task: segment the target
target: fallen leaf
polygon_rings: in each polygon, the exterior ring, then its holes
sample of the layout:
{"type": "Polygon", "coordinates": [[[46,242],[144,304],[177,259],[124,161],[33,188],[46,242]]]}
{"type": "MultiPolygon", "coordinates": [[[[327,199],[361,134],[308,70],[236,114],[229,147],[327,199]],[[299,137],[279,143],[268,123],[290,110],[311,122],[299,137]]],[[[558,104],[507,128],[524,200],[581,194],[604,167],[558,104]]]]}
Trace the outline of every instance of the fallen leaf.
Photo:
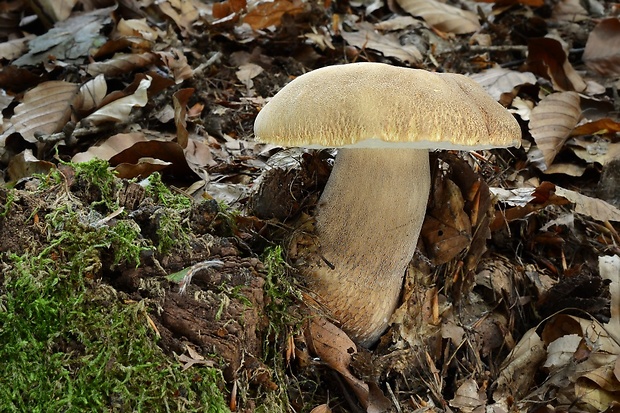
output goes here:
{"type": "Polygon", "coordinates": [[[11,157],[7,170],[10,180],[14,182],[22,178],[30,177],[34,174],[46,174],[51,170],[55,168],[55,165],[51,162],[40,160],[35,157],[30,149],[26,149],[25,151],[11,157]]]}
{"type": "Polygon", "coordinates": [[[32,39],[29,43],[29,52],[12,63],[17,66],[36,65],[47,61],[51,56],[58,60],[76,60],[87,56],[94,44],[105,42],[105,36],[101,34],[102,27],[111,21],[111,14],[116,7],[110,7],[75,15],[64,21],[56,23],[53,28],[47,32],[32,39]]]}
{"type": "Polygon", "coordinates": [[[149,66],[159,61],[158,55],[150,52],[135,54],[137,53],[126,54],[117,54],[112,58],[105,61],[92,63],[87,66],[86,71],[92,76],[103,74],[107,77],[117,77],[135,70],[149,66]]]}
{"type": "Polygon", "coordinates": [[[503,362],[500,371],[497,381],[497,388],[493,394],[493,399],[497,402],[504,401],[510,398],[511,399],[519,400],[527,394],[534,384],[539,366],[545,359],[546,353],[544,344],[540,337],[536,332],[536,327],[528,330],[503,362]]]}
{"type": "Polygon", "coordinates": [[[499,101],[503,93],[511,93],[515,87],[525,84],[536,84],[536,78],[534,74],[530,72],[520,72],[499,67],[495,67],[469,76],[478,83],[497,101],[499,101]]]}
{"type": "Polygon", "coordinates": [[[180,51],[174,48],[164,52],[156,52],[165,66],[169,69],[172,74],[176,84],[179,84],[186,80],[193,78],[193,70],[189,64],[184,54],[180,51]]]}
{"type": "Polygon", "coordinates": [[[310,411],[310,413],[331,413],[332,411],[327,404],[322,404],[317,406],[310,411]]]}
{"type": "Polygon", "coordinates": [[[360,50],[371,49],[379,52],[388,57],[394,57],[404,62],[413,63],[421,62],[423,57],[420,51],[414,45],[402,45],[399,40],[397,35],[392,33],[382,34],[376,31],[372,24],[365,22],[361,22],[356,27],[360,30],[353,32],[342,31],[341,34],[343,38],[347,43],[360,49],[360,50]]]}
{"type": "Polygon", "coordinates": [[[251,9],[243,18],[243,22],[248,24],[255,30],[261,30],[271,26],[279,26],[283,16],[285,14],[293,15],[301,13],[305,10],[305,4],[300,0],[279,0],[275,1],[266,1],[260,2],[251,9]]]}
{"type": "Polygon", "coordinates": [[[163,33],[159,30],[150,26],[147,22],[146,18],[140,19],[127,19],[121,18],[116,27],[115,36],[138,37],[151,41],[157,40],[163,33]]]}
{"type": "Polygon", "coordinates": [[[109,159],[110,163],[118,172],[120,177],[130,179],[137,176],[146,177],[145,172],[152,170],[165,171],[165,173],[183,180],[193,180],[196,176],[193,170],[188,164],[183,149],[175,142],[159,140],[138,141],[129,148],[120,152],[109,159]],[[149,159],[155,160],[157,161],[149,161],[149,159]]]}
{"type": "Polygon", "coordinates": [[[178,28],[186,35],[194,22],[195,22],[200,18],[201,10],[204,6],[199,0],[163,0],[158,3],[161,12],[174,21],[178,28]]]}
{"type": "Polygon", "coordinates": [[[602,199],[590,197],[571,190],[556,186],[555,191],[556,195],[564,198],[575,204],[575,212],[584,215],[588,216],[596,220],[603,221],[611,221],[620,222],[620,210],[602,199]]]}
{"type": "Polygon", "coordinates": [[[617,403],[620,398],[620,385],[613,375],[612,366],[606,365],[579,377],[575,383],[575,395],[580,402],[590,406],[600,412],[607,411],[615,401],[617,403]]]}
{"type": "Polygon", "coordinates": [[[589,19],[588,11],[581,5],[579,0],[560,0],[553,6],[552,15],[552,19],[559,21],[564,21],[568,22],[575,23],[589,19]]]}
{"type": "Polygon", "coordinates": [[[71,106],[80,85],[63,81],[51,81],[45,82],[26,92],[21,103],[16,107],[11,121],[16,132],[20,133],[28,142],[37,142],[36,134],[40,133],[45,134],[52,134],[60,131],[69,120],[71,115],[71,106]]]}
{"type": "Polygon", "coordinates": [[[450,5],[433,0],[396,0],[399,6],[409,14],[423,18],[429,25],[438,30],[449,33],[460,34],[465,34],[474,32],[480,29],[480,25],[476,14],[450,5]]]}
{"type": "Polygon", "coordinates": [[[139,132],[125,134],[123,133],[114,135],[97,145],[90,146],[87,151],[78,153],[73,156],[72,161],[76,163],[83,162],[87,162],[95,158],[104,160],[108,160],[124,150],[129,148],[138,142],[145,141],[147,140],[143,133],[139,132]]]}
{"type": "Polygon", "coordinates": [[[474,379],[466,379],[457,389],[454,398],[449,401],[450,406],[457,408],[460,412],[471,413],[486,406],[486,396],[480,395],[478,385],[474,379]]]}
{"type": "Polygon", "coordinates": [[[533,38],[528,40],[528,55],[526,65],[528,70],[540,76],[550,79],[556,91],[574,91],[581,92],[585,90],[587,86],[585,82],[572,66],[569,61],[566,52],[559,41],[555,39],[546,37],[544,38],[533,38]]]}
{"type": "Polygon", "coordinates": [[[141,80],[137,90],[133,94],[120,98],[104,106],[81,121],[97,125],[106,122],[124,122],[128,120],[131,110],[135,107],[143,107],[148,103],[147,91],[151,83],[151,77],[147,76],[146,78],[141,80]]]}
{"type": "Polygon", "coordinates": [[[174,119],[177,132],[177,141],[182,148],[186,148],[188,144],[188,138],[189,134],[186,127],[187,106],[190,99],[194,92],[194,88],[189,88],[185,89],[182,89],[174,93],[173,97],[174,115],[174,119]]]}
{"type": "Polygon", "coordinates": [[[559,337],[547,345],[547,357],[543,367],[548,368],[551,374],[560,369],[565,367],[572,362],[574,354],[577,350],[582,339],[581,335],[575,334],[566,334],[559,337]]]}
{"type": "Polygon", "coordinates": [[[340,329],[322,317],[314,317],[309,319],[306,333],[307,337],[306,340],[312,351],[316,355],[331,368],[341,374],[356,395],[361,405],[365,408],[367,412],[382,412],[391,407],[392,403],[377,389],[371,390],[369,385],[353,375],[349,369],[353,354],[357,353],[357,348],[354,342],[340,329]]]}
{"type": "Polygon", "coordinates": [[[89,112],[99,107],[103,100],[107,94],[107,84],[104,76],[100,74],[80,87],[78,94],[74,103],[74,109],[79,112],[89,112]]]}
{"type": "Polygon", "coordinates": [[[70,16],[73,8],[77,2],[77,0],[40,0],[35,3],[36,5],[35,10],[40,18],[45,21],[49,19],[52,23],[65,20],[70,16]]]}
{"type": "Polygon", "coordinates": [[[529,125],[531,134],[534,138],[538,147],[543,153],[545,164],[548,167],[552,164],[555,157],[562,148],[567,139],[579,120],[581,115],[580,102],[579,95],[574,92],[564,92],[560,93],[554,93],[546,97],[532,110],[529,125]]]}
{"type": "Polygon", "coordinates": [[[615,133],[620,132],[620,122],[615,121],[607,117],[590,122],[585,123],[575,127],[571,133],[571,136],[590,135],[612,134],[615,133]]]}
{"type": "Polygon", "coordinates": [[[582,58],[588,68],[603,76],[610,77],[615,77],[620,76],[620,19],[613,17],[600,21],[597,25],[590,33],[585,48],[582,58]]]}
{"type": "Polygon", "coordinates": [[[245,85],[248,90],[252,89],[254,85],[252,79],[253,79],[264,71],[262,67],[256,64],[252,63],[247,63],[240,65],[238,70],[236,71],[236,75],[239,80],[245,85]]]}
{"type": "Polygon", "coordinates": [[[17,58],[22,55],[28,50],[28,43],[37,36],[31,35],[27,35],[27,36],[20,38],[7,41],[0,43],[0,59],[11,61],[17,58]]]}
{"type": "MultiPolygon", "coordinates": [[[[571,145],[570,148],[578,157],[589,163],[593,163],[596,162],[604,166],[607,165],[617,159],[620,159],[620,142],[612,143],[606,140],[600,139],[593,142],[589,142],[582,146],[571,145]]],[[[577,140],[573,140],[571,142],[577,142],[577,140]]]]}

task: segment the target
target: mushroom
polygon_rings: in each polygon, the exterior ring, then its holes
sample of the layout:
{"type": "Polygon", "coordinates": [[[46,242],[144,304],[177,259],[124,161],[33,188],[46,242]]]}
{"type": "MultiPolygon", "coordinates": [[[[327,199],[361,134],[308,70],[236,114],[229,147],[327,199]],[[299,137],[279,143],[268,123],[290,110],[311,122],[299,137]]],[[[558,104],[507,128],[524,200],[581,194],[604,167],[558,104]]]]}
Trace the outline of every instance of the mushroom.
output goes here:
{"type": "Polygon", "coordinates": [[[286,146],[339,148],[330,177],[316,207],[315,220],[316,250],[309,249],[297,264],[312,298],[356,343],[367,347],[375,343],[388,326],[390,318],[398,304],[406,267],[414,255],[426,208],[430,187],[429,149],[475,150],[520,145],[521,130],[513,116],[494,100],[474,81],[463,75],[433,73],[422,70],[397,67],[379,63],[355,63],[321,68],[298,77],[283,88],[265,105],[256,118],[253,131],[258,140],[286,146]]]}

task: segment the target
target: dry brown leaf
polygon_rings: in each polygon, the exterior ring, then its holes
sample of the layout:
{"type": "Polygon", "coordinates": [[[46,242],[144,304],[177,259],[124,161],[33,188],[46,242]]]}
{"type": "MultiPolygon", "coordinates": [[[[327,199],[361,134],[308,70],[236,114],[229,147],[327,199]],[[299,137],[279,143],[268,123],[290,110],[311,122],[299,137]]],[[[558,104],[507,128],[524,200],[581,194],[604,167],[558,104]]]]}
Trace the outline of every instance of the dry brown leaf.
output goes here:
{"type": "Polygon", "coordinates": [[[74,103],[74,109],[79,112],[89,112],[99,107],[103,100],[107,94],[107,84],[104,75],[98,75],[80,87],[79,92],[74,103]]]}
{"type": "Polygon", "coordinates": [[[539,365],[544,361],[546,354],[544,343],[536,332],[536,326],[527,332],[522,338],[504,361],[501,367],[499,377],[497,381],[497,389],[493,394],[493,398],[496,402],[505,401],[508,399],[520,400],[531,389],[534,384],[539,365]]]}
{"type": "Polygon", "coordinates": [[[11,157],[7,170],[10,180],[14,182],[22,178],[31,177],[35,174],[46,174],[51,170],[55,168],[54,164],[50,162],[40,160],[35,157],[30,149],[26,149],[25,151],[11,157]]]}
{"type": "Polygon", "coordinates": [[[144,177],[148,176],[153,170],[164,170],[168,174],[183,179],[193,179],[196,175],[187,162],[183,149],[175,142],[156,140],[149,140],[137,142],[129,148],[117,154],[109,159],[110,165],[114,166],[120,177],[130,179],[137,176],[144,177]]]}
{"type": "Polygon", "coordinates": [[[578,126],[572,131],[571,136],[590,135],[598,134],[596,135],[614,133],[620,132],[620,122],[617,122],[609,118],[603,118],[595,121],[586,123],[578,126]]]}
{"type": "Polygon", "coordinates": [[[465,34],[474,32],[480,29],[480,24],[475,13],[457,8],[453,6],[433,0],[396,0],[399,6],[409,14],[423,18],[429,25],[438,30],[445,32],[457,34],[465,34]]]}
{"type": "Polygon", "coordinates": [[[552,81],[555,90],[560,91],[574,91],[581,92],[585,90],[587,86],[585,82],[572,66],[568,60],[566,52],[558,40],[551,38],[533,38],[528,40],[528,55],[526,63],[527,69],[552,81]]]}
{"type": "Polygon", "coordinates": [[[559,21],[578,22],[589,19],[588,12],[584,9],[579,0],[561,0],[557,2],[553,8],[552,15],[552,19],[559,21]]]}
{"type": "Polygon", "coordinates": [[[580,403],[586,404],[600,412],[607,411],[612,405],[620,400],[620,389],[617,389],[618,385],[617,380],[612,376],[611,366],[603,366],[598,369],[583,375],[576,380],[574,392],[580,403]],[[604,387],[616,387],[616,390],[609,390],[604,387]]]}
{"type": "Polygon", "coordinates": [[[556,186],[555,191],[556,195],[564,198],[575,204],[575,212],[584,215],[588,216],[596,220],[603,221],[609,221],[620,222],[620,210],[602,199],[590,197],[571,190],[556,186]]]}
{"type": "Polygon", "coordinates": [[[147,53],[135,54],[118,54],[106,61],[92,63],[87,66],[87,72],[93,77],[103,73],[107,77],[117,77],[141,68],[146,67],[159,61],[158,54],[148,52],[147,53]]]}
{"type": "Polygon", "coordinates": [[[332,411],[327,404],[322,404],[318,406],[317,406],[310,411],[310,413],[331,413],[332,411]]]}
{"type": "Polygon", "coordinates": [[[69,120],[71,115],[71,106],[80,85],[63,81],[49,81],[41,84],[30,90],[25,94],[22,102],[15,109],[15,114],[11,120],[16,132],[20,133],[28,142],[37,142],[35,134],[39,133],[48,134],[59,132],[69,120]]]}
{"type": "Polygon", "coordinates": [[[247,4],[246,0],[226,0],[226,1],[214,3],[213,6],[212,14],[215,19],[221,19],[244,10],[246,8],[247,4]]]}
{"type": "Polygon", "coordinates": [[[252,63],[245,63],[240,65],[238,70],[236,72],[237,77],[247,88],[249,90],[253,88],[254,84],[252,79],[262,73],[264,69],[260,66],[256,64],[252,63]]]}
{"type": "Polygon", "coordinates": [[[426,248],[427,255],[435,265],[443,264],[456,256],[468,246],[471,240],[471,222],[464,210],[464,202],[460,188],[448,178],[437,178],[434,182],[435,186],[433,189],[427,215],[420,233],[420,237],[426,248]]]}
{"type": "Polygon", "coordinates": [[[175,124],[177,131],[177,141],[182,148],[186,148],[188,144],[188,136],[189,134],[186,127],[186,123],[187,105],[194,92],[194,88],[189,88],[185,89],[182,89],[174,93],[173,97],[174,113],[175,113],[174,118],[175,124]]]}
{"type": "Polygon", "coordinates": [[[29,35],[22,38],[10,40],[2,43],[0,43],[0,59],[4,59],[8,61],[12,61],[20,56],[28,50],[28,45],[29,41],[36,37],[33,35],[29,35]]]}
{"type": "Polygon", "coordinates": [[[367,49],[371,49],[379,52],[388,57],[394,57],[404,62],[411,63],[418,63],[422,61],[423,57],[420,51],[413,45],[402,45],[399,40],[397,35],[392,33],[381,34],[377,32],[372,24],[366,22],[362,22],[357,25],[358,31],[354,32],[348,32],[342,31],[341,34],[347,43],[362,50],[367,49]]]}
{"type": "Polygon", "coordinates": [[[106,122],[126,122],[128,119],[132,109],[135,107],[144,107],[148,101],[147,91],[151,83],[151,79],[148,75],[146,78],[141,80],[137,89],[133,94],[120,98],[102,107],[84,119],[83,122],[97,125],[106,122]]]}
{"type": "MultiPolygon", "coordinates": [[[[565,390],[561,396],[568,403],[579,403],[586,407],[586,411],[604,411],[620,398],[620,384],[616,372],[619,364],[620,344],[620,256],[599,256],[599,272],[602,278],[610,282],[609,287],[611,295],[611,317],[608,323],[602,324],[597,321],[561,314],[554,317],[546,323],[543,332],[543,337],[548,346],[554,369],[546,382],[550,384],[563,382],[565,390]],[[551,351],[555,347],[559,347],[560,351],[551,351]],[[557,353],[565,353],[557,357],[557,353]],[[574,385],[574,391],[571,386],[566,384],[574,385]]],[[[542,386],[541,391],[548,391],[547,386],[542,386]]]]}
{"type": "Polygon", "coordinates": [[[187,34],[193,23],[197,21],[200,17],[200,11],[202,7],[199,0],[165,0],[158,3],[161,12],[170,17],[183,32],[187,34]]]}
{"type": "Polygon", "coordinates": [[[357,353],[357,348],[354,342],[340,329],[322,317],[313,317],[308,322],[308,327],[306,330],[306,340],[312,352],[315,354],[331,368],[341,374],[356,395],[361,405],[365,408],[368,413],[373,412],[380,413],[391,407],[391,402],[383,395],[379,389],[364,382],[353,375],[349,369],[353,354],[357,353]]]}
{"type": "Polygon", "coordinates": [[[143,133],[139,132],[133,133],[123,133],[114,135],[109,138],[97,146],[91,146],[87,151],[78,153],[72,157],[72,162],[76,163],[89,161],[96,158],[104,160],[108,160],[119,153],[133,146],[135,143],[147,140],[143,133]]]}
{"type": "Polygon", "coordinates": [[[163,36],[163,32],[156,28],[151,27],[147,22],[146,18],[140,19],[127,19],[121,18],[116,27],[114,35],[121,37],[140,37],[150,41],[154,41],[158,39],[158,37],[163,36]]]}
{"type": "Polygon", "coordinates": [[[470,77],[482,86],[495,100],[499,101],[503,93],[511,93],[515,87],[525,84],[536,84],[536,78],[534,74],[530,72],[520,72],[499,67],[495,67],[472,75],[470,77]]]}
{"type": "Polygon", "coordinates": [[[571,146],[570,149],[580,158],[589,163],[597,162],[604,166],[617,159],[620,159],[620,142],[614,143],[610,143],[606,141],[599,141],[585,147],[575,147],[571,146]]]}
{"type": "Polygon", "coordinates": [[[54,22],[66,20],[71,14],[73,8],[77,2],[77,0],[40,0],[35,3],[37,5],[34,9],[37,15],[44,21],[48,20],[54,22]]]}
{"type": "Polygon", "coordinates": [[[354,342],[340,329],[322,317],[313,317],[308,322],[308,327],[306,330],[306,340],[312,352],[316,355],[331,368],[341,374],[352,388],[361,403],[364,407],[368,406],[369,389],[367,384],[353,375],[349,370],[353,355],[357,352],[357,348],[354,342]]]}
{"type": "Polygon", "coordinates": [[[12,64],[17,66],[36,65],[46,62],[51,59],[61,61],[77,61],[82,62],[83,58],[89,54],[91,49],[105,40],[105,36],[101,33],[103,26],[111,21],[110,15],[115,7],[96,9],[86,13],[76,13],[64,21],[57,22],[52,29],[32,39],[29,43],[29,52],[13,62],[12,64]]]}
{"type": "Polygon", "coordinates": [[[486,394],[479,394],[479,389],[475,379],[467,379],[459,386],[453,399],[449,401],[450,406],[458,409],[459,412],[470,413],[480,409],[484,409],[486,405],[486,394]]]}
{"type": "Polygon", "coordinates": [[[590,33],[583,54],[583,60],[588,68],[603,76],[607,76],[611,77],[620,75],[620,19],[615,17],[602,20],[590,33]]]}
{"type": "Polygon", "coordinates": [[[271,2],[263,2],[259,3],[246,14],[243,18],[243,22],[248,24],[255,30],[261,30],[271,26],[279,26],[283,15],[286,14],[293,15],[301,13],[305,10],[305,4],[300,0],[278,0],[271,2]]]}
{"type": "Polygon", "coordinates": [[[184,81],[193,77],[193,70],[189,64],[184,54],[178,49],[173,48],[169,51],[161,52],[157,53],[164,64],[168,67],[174,78],[176,84],[180,84],[184,81]]]}
{"type": "Polygon", "coordinates": [[[532,110],[529,126],[531,135],[533,136],[539,149],[542,151],[546,166],[549,167],[557,154],[562,148],[566,140],[581,117],[580,100],[578,93],[572,92],[563,92],[549,95],[542,100],[537,107],[532,110]]]}

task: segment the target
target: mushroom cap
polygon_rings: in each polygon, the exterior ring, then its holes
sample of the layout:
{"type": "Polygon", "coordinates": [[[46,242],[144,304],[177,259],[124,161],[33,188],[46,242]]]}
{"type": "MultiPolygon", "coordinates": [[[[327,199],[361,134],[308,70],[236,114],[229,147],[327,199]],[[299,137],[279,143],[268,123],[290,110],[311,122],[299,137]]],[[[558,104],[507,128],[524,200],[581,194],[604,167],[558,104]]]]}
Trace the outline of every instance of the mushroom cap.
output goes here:
{"type": "Polygon", "coordinates": [[[254,132],[259,141],[286,146],[321,147],[397,147],[469,150],[499,147],[520,146],[521,129],[514,117],[479,85],[468,77],[456,74],[440,74],[417,69],[403,68],[380,63],[354,63],[324,67],[299,76],[279,91],[262,109],[255,120],[254,132]]]}

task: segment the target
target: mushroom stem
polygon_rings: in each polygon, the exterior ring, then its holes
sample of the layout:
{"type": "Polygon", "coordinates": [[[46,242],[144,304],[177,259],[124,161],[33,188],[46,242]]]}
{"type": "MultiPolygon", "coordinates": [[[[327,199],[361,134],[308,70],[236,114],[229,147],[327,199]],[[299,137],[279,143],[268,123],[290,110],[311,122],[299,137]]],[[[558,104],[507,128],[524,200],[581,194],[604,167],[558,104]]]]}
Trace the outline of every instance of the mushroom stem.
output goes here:
{"type": "Polygon", "coordinates": [[[316,233],[320,250],[309,261],[304,274],[313,298],[328,312],[355,341],[364,346],[371,346],[386,329],[390,318],[398,303],[406,268],[413,256],[424,217],[430,186],[430,179],[428,151],[424,149],[383,149],[344,148],[339,150],[332,173],[318,204],[316,219],[316,233]]]}

